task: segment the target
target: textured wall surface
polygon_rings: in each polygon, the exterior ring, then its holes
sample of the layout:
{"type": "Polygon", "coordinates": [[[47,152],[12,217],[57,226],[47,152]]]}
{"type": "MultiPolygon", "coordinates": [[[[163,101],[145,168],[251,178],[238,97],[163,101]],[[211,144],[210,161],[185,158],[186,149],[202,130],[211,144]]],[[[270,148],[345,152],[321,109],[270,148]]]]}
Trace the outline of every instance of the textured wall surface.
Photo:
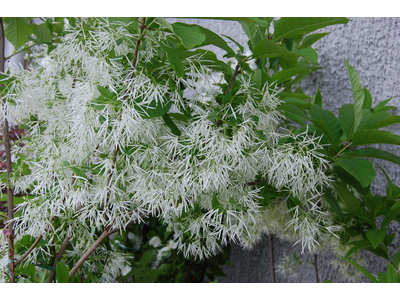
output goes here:
{"type": "MultiPolygon", "coordinates": [[[[346,58],[359,74],[362,86],[368,88],[373,98],[373,107],[380,101],[394,97],[390,105],[400,106],[400,18],[349,18],[353,20],[346,25],[338,25],[329,27],[321,31],[332,33],[315,44],[319,58],[319,64],[324,68],[316,71],[306,78],[302,84],[307,94],[314,95],[318,87],[321,91],[325,108],[329,108],[337,115],[340,105],[353,102],[351,87],[345,69],[344,59],[346,58]]],[[[265,237],[251,250],[243,250],[239,247],[234,245],[231,252],[230,259],[233,266],[224,268],[227,276],[219,279],[219,282],[272,282],[270,263],[269,238],[265,237]]],[[[242,44],[246,43],[247,39],[240,25],[235,22],[209,20],[167,19],[171,22],[179,21],[189,23],[196,23],[202,26],[207,27],[220,34],[224,34],[232,37],[242,44]]],[[[331,279],[334,283],[344,281],[331,264],[333,257],[332,253],[324,252],[318,254],[318,268],[320,281],[331,279]]],[[[315,282],[314,266],[305,261],[299,268],[298,278],[287,278],[277,274],[277,282],[315,282]]],[[[274,257],[276,262],[285,256],[292,256],[295,250],[299,257],[301,250],[298,246],[294,247],[289,243],[275,240],[275,253],[274,257]]],[[[382,260],[366,254],[365,258],[369,263],[368,270],[375,274],[386,269],[386,263],[382,260]]],[[[393,183],[400,185],[400,178],[398,178],[398,166],[384,161],[378,161],[380,165],[388,171],[393,183]]],[[[376,168],[377,177],[374,183],[374,191],[384,195],[387,182],[381,171],[376,168]]],[[[400,146],[386,146],[381,148],[400,155],[400,146]]],[[[300,259],[313,261],[313,255],[304,254],[300,259]]],[[[389,250],[393,253],[400,243],[398,234],[394,242],[397,246],[389,250]]],[[[396,134],[400,134],[400,126],[390,127],[396,134]]],[[[400,227],[392,224],[391,232],[399,232],[400,227]]],[[[220,58],[225,53],[217,50],[220,58]]]]}

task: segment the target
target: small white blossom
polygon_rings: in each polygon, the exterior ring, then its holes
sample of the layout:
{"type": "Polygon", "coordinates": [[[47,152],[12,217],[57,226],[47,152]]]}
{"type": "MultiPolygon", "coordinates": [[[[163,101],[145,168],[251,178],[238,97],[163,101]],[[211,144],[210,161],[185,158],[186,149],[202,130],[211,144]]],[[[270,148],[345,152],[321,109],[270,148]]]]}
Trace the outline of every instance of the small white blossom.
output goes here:
{"type": "Polygon", "coordinates": [[[152,237],[149,241],[149,245],[155,248],[157,248],[163,245],[162,244],[162,243],[159,237],[157,236],[152,237]]]}

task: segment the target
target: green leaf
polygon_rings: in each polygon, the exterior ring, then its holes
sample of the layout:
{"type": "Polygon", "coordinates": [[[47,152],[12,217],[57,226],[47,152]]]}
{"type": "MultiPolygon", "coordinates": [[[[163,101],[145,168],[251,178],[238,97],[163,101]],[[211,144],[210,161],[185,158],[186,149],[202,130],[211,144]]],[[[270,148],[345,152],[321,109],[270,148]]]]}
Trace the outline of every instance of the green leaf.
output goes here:
{"type": "Polygon", "coordinates": [[[324,198],[328,203],[332,209],[335,213],[338,218],[342,221],[343,221],[343,214],[342,210],[339,205],[336,199],[330,190],[326,190],[324,193],[324,198]]]}
{"type": "Polygon", "coordinates": [[[156,17],[156,21],[161,25],[168,29],[172,32],[174,32],[174,30],[171,24],[168,21],[167,22],[165,18],[161,17],[156,17]]]}
{"type": "Polygon", "coordinates": [[[355,158],[345,159],[337,158],[335,161],[338,165],[346,171],[359,181],[362,187],[366,187],[371,184],[375,177],[375,171],[371,163],[367,160],[359,158],[355,158]]]}
{"type": "Polygon", "coordinates": [[[387,283],[387,274],[382,272],[379,272],[378,275],[378,279],[379,283],[387,283]]]}
{"type": "Polygon", "coordinates": [[[397,156],[389,152],[382,150],[370,147],[367,148],[362,150],[357,149],[350,153],[346,153],[346,156],[357,157],[365,157],[381,159],[389,161],[400,165],[400,157],[397,156]]]}
{"type": "Polygon", "coordinates": [[[220,203],[217,198],[217,194],[215,192],[212,199],[212,209],[215,210],[219,210],[217,211],[222,212],[223,208],[223,207],[220,203]]]}
{"type": "Polygon", "coordinates": [[[386,118],[379,121],[378,121],[372,125],[367,128],[371,129],[377,129],[390,126],[394,124],[396,124],[400,123],[400,116],[398,115],[394,116],[392,116],[386,117],[386,118]]]}
{"type": "MultiPolygon", "coordinates": [[[[381,226],[384,227],[388,226],[390,223],[392,221],[400,215],[400,207],[398,206],[393,208],[394,205],[393,205],[390,210],[385,216],[381,226]]],[[[398,203],[400,202],[395,202],[398,203]]]]}
{"type": "Polygon", "coordinates": [[[345,134],[347,140],[351,140],[354,134],[354,128],[355,124],[354,115],[354,105],[352,104],[347,104],[342,106],[339,110],[339,118],[340,124],[344,134],[345,134]]]}
{"type": "Polygon", "coordinates": [[[368,239],[371,243],[374,249],[383,241],[385,237],[387,232],[387,228],[383,228],[379,230],[377,229],[370,229],[366,231],[366,235],[368,239]]]}
{"type": "Polygon", "coordinates": [[[376,123],[381,121],[387,118],[388,117],[393,116],[388,112],[384,111],[380,111],[375,113],[374,113],[370,116],[365,124],[364,129],[373,129],[370,127],[373,127],[376,123]]]}
{"type": "Polygon", "coordinates": [[[235,52],[229,47],[225,40],[215,33],[203,27],[198,25],[181,23],[177,22],[172,24],[174,31],[181,39],[183,43],[187,49],[192,49],[196,47],[200,47],[208,45],[214,45],[220,48],[225,50],[229,54],[236,56],[235,52]]]}
{"type": "MultiPolygon", "coordinates": [[[[400,188],[396,185],[390,182],[389,183],[386,188],[386,199],[389,200],[395,200],[399,198],[400,196],[400,188]]],[[[393,206],[392,207],[393,209],[393,206]]]]}
{"type": "Polygon", "coordinates": [[[175,72],[178,78],[180,78],[186,75],[186,73],[183,65],[181,60],[178,56],[174,49],[173,49],[170,47],[163,44],[160,44],[162,48],[167,54],[167,58],[172,68],[175,72]]]}
{"type": "Polygon", "coordinates": [[[362,129],[364,130],[357,131],[354,135],[353,140],[351,145],[352,147],[357,146],[371,144],[387,144],[400,145],[400,136],[394,134],[388,131],[385,131],[373,129],[362,129]]]}
{"type": "Polygon", "coordinates": [[[263,73],[261,69],[256,69],[252,75],[250,79],[251,79],[251,83],[253,83],[255,88],[262,90],[263,84],[263,73]]]}
{"type": "Polygon", "coordinates": [[[327,125],[324,121],[316,119],[310,119],[310,123],[311,122],[317,127],[315,128],[320,130],[319,131],[323,133],[325,137],[327,137],[329,141],[328,142],[334,147],[336,146],[337,142],[332,135],[327,125]]]}
{"type": "Polygon", "coordinates": [[[304,57],[314,64],[316,64],[318,59],[318,55],[316,51],[313,48],[309,47],[308,48],[297,50],[295,50],[292,52],[300,55],[304,57]]]}
{"type": "Polygon", "coordinates": [[[363,89],[364,93],[363,109],[364,108],[371,108],[372,106],[372,98],[370,93],[369,90],[364,87],[363,89]]]}
{"type": "Polygon", "coordinates": [[[33,25],[33,29],[32,32],[36,37],[37,42],[40,43],[48,43],[52,41],[52,37],[51,33],[46,26],[46,25],[47,24],[43,23],[39,25],[35,24],[31,24],[33,25]]]}
{"type": "Polygon", "coordinates": [[[168,113],[168,115],[174,119],[184,122],[188,122],[190,119],[191,118],[183,114],[177,113],[168,113]]]}
{"type": "Polygon", "coordinates": [[[387,263],[387,283],[399,283],[399,277],[393,265],[388,262],[387,263]]]}
{"type": "Polygon", "coordinates": [[[77,274],[75,275],[71,278],[70,284],[71,283],[81,283],[80,279],[78,274],[77,274]]]}
{"type": "Polygon", "coordinates": [[[178,136],[182,135],[181,134],[181,132],[174,122],[168,114],[164,114],[162,117],[166,125],[170,128],[172,133],[178,136]]]}
{"type": "Polygon", "coordinates": [[[284,115],[288,118],[300,124],[300,125],[304,125],[306,119],[309,119],[308,115],[302,110],[294,105],[286,103],[282,103],[277,109],[279,111],[283,111],[284,115]]]}
{"type": "Polygon", "coordinates": [[[324,109],[322,109],[319,105],[315,104],[314,104],[311,109],[312,110],[311,115],[312,119],[315,119],[323,121],[326,125],[326,128],[320,128],[321,130],[323,129],[323,133],[328,136],[331,141],[332,147],[336,148],[339,143],[340,139],[342,135],[342,131],[340,123],[337,117],[331,111],[324,109]]]}
{"type": "Polygon", "coordinates": [[[301,93],[295,93],[281,92],[277,94],[277,97],[280,99],[296,97],[295,98],[307,99],[311,99],[311,97],[305,94],[301,93]]]}
{"type": "Polygon", "coordinates": [[[378,283],[378,282],[374,276],[364,268],[362,267],[358,264],[352,260],[348,258],[337,255],[340,257],[344,259],[354,266],[366,276],[374,283],[378,283]]]}
{"type": "Polygon", "coordinates": [[[32,264],[27,265],[26,267],[22,266],[24,264],[20,264],[17,269],[17,272],[21,274],[23,274],[30,277],[30,279],[34,280],[35,278],[35,272],[36,274],[35,266],[32,264]]]}
{"type": "Polygon", "coordinates": [[[110,100],[118,98],[117,97],[117,95],[113,92],[109,91],[108,88],[98,85],[97,88],[101,95],[103,97],[110,100]]]}
{"type": "Polygon", "coordinates": [[[251,46],[250,50],[254,49],[255,45],[263,38],[262,33],[260,29],[257,25],[257,24],[246,22],[240,22],[241,26],[245,33],[248,37],[250,41],[251,45],[251,46]]]}
{"type": "Polygon", "coordinates": [[[385,111],[388,110],[392,108],[393,108],[393,106],[389,106],[389,109],[388,108],[387,106],[386,108],[386,104],[392,100],[392,98],[389,98],[389,99],[379,102],[373,109],[374,113],[381,111],[385,111]]]}
{"type": "Polygon", "coordinates": [[[296,98],[286,97],[288,98],[283,99],[283,101],[289,104],[295,105],[296,106],[302,109],[309,108],[312,106],[312,103],[308,101],[302,99],[296,98]]]}
{"type": "MultiPolygon", "coordinates": [[[[26,201],[27,201],[27,196],[19,197],[14,196],[13,199],[13,203],[14,207],[26,201]]],[[[4,203],[4,207],[8,207],[8,203],[6,203],[8,202],[4,203]]],[[[4,194],[6,197],[5,201],[7,201],[6,198],[7,200],[7,196],[8,195],[4,194]]]]}
{"type": "Polygon", "coordinates": [[[57,262],[56,269],[56,279],[58,283],[68,283],[69,281],[69,274],[70,270],[69,267],[66,266],[65,263],[59,262],[57,262]]]}
{"type": "Polygon", "coordinates": [[[163,104],[159,102],[157,104],[155,100],[153,100],[150,104],[146,105],[135,105],[135,109],[141,114],[143,118],[154,118],[162,116],[166,113],[168,112],[172,105],[173,104],[171,100],[164,103],[163,104]]]}
{"type": "Polygon", "coordinates": [[[263,198],[262,202],[264,206],[268,206],[270,203],[270,199],[276,197],[277,197],[280,195],[273,187],[266,185],[265,185],[261,191],[260,194],[263,198]]]}
{"type": "Polygon", "coordinates": [[[202,64],[207,66],[211,69],[219,72],[220,71],[229,76],[229,77],[233,74],[233,70],[232,69],[229,65],[222,61],[218,59],[214,52],[202,49],[197,49],[194,51],[187,51],[183,54],[188,56],[187,57],[193,56],[199,54],[202,58],[202,64]]]}
{"type": "Polygon", "coordinates": [[[323,104],[322,103],[322,96],[319,88],[318,87],[317,92],[315,96],[315,100],[314,103],[318,105],[322,108],[323,104]]]}
{"type": "Polygon", "coordinates": [[[32,26],[29,22],[28,18],[18,17],[3,17],[4,25],[4,34],[7,39],[14,47],[17,50],[23,46],[28,41],[28,37],[32,34],[32,26]]]}
{"type": "Polygon", "coordinates": [[[144,252],[141,258],[140,263],[140,264],[145,266],[146,265],[152,260],[152,258],[153,254],[151,250],[148,250],[144,252]]]}
{"type": "Polygon", "coordinates": [[[167,274],[171,267],[171,264],[163,263],[163,265],[162,263],[158,269],[161,275],[162,274],[167,274]]]}
{"type": "Polygon", "coordinates": [[[271,82],[271,83],[276,81],[276,82],[278,85],[287,80],[289,80],[294,76],[304,72],[309,72],[309,70],[300,69],[292,68],[288,68],[290,69],[286,69],[279,71],[272,76],[269,81],[271,82]]]}
{"type": "Polygon", "coordinates": [[[323,33],[319,33],[311,34],[305,37],[302,42],[300,46],[299,45],[299,49],[303,49],[307,48],[311,46],[320,39],[329,34],[329,32],[325,32],[323,33]]]}
{"type": "Polygon", "coordinates": [[[71,167],[72,171],[78,176],[83,178],[88,179],[86,174],[85,171],[80,168],[76,167],[71,167]]]}
{"type": "Polygon", "coordinates": [[[284,38],[294,38],[300,35],[306,34],[325,27],[328,26],[338,24],[346,24],[350,20],[346,18],[319,18],[311,17],[313,18],[303,17],[281,17],[277,22],[275,26],[274,38],[273,41],[278,41],[284,38]]]}
{"type": "Polygon", "coordinates": [[[346,184],[342,181],[340,182],[336,182],[335,185],[335,191],[336,191],[338,195],[345,204],[348,211],[353,211],[357,209],[361,206],[360,200],[353,193],[349,191],[346,184]]]}
{"type": "Polygon", "coordinates": [[[244,47],[238,42],[229,36],[222,34],[221,35],[225,37],[234,43],[239,49],[242,54],[244,51],[244,47]]]}
{"type": "Polygon", "coordinates": [[[283,47],[281,47],[275,43],[267,39],[262,39],[264,40],[259,41],[255,47],[254,46],[253,54],[253,58],[270,58],[281,57],[288,60],[292,59],[296,59],[301,55],[291,52],[283,47]]]}
{"type": "Polygon", "coordinates": [[[393,234],[390,234],[386,236],[385,237],[383,241],[384,245],[387,247],[392,243],[396,235],[396,233],[391,233],[393,234]]]}
{"type": "Polygon", "coordinates": [[[345,60],[346,70],[348,74],[350,80],[353,93],[354,103],[354,132],[356,132],[359,125],[361,121],[363,116],[362,112],[365,95],[364,96],[364,91],[361,85],[360,80],[357,73],[353,67],[345,60]]]}
{"type": "Polygon", "coordinates": [[[346,257],[348,257],[353,253],[361,249],[366,249],[364,248],[372,247],[371,242],[368,240],[361,240],[357,241],[354,241],[349,244],[353,244],[354,246],[347,252],[346,257]]]}

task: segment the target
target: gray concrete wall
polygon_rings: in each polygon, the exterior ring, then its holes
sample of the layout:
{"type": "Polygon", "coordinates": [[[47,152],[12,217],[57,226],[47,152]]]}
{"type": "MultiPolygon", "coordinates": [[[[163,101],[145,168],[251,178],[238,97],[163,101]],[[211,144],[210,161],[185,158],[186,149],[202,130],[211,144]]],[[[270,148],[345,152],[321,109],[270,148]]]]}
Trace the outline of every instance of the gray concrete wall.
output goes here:
{"type": "MultiPolygon", "coordinates": [[[[362,85],[370,90],[374,106],[380,101],[393,97],[392,105],[400,106],[400,18],[349,18],[353,20],[346,25],[336,25],[323,30],[331,33],[315,44],[319,57],[319,64],[324,68],[313,73],[302,83],[306,93],[313,95],[319,86],[321,91],[325,108],[330,108],[336,115],[340,106],[353,101],[351,87],[345,69],[344,58],[358,71],[362,85]]],[[[227,276],[219,279],[219,282],[272,282],[270,264],[269,237],[265,237],[251,250],[243,250],[238,246],[233,245],[230,260],[233,266],[224,268],[227,276]]],[[[167,19],[171,22],[177,21],[197,24],[209,28],[218,33],[229,35],[244,45],[247,39],[240,25],[236,22],[209,20],[167,19]]],[[[318,255],[318,267],[320,281],[331,280],[335,282],[342,282],[346,281],[331,264],[334,258],[333,253],[323,252],[318,255]]],[[[314,266],[309,263],[305,262],[300,266],[296,267],[298,274],[297,278],[283,277],[277,273],[277,282],[315,282],[314,266]]],[[[293,256],[294,250],[298,255],[302,250],[289,243],[275,240],[275,262],[286,256],[293,256]]],[[[367,254],[363,254],[368,263],[368,269],[374,274],[386,270],[386,263],[382,260],[367,254]]],[[[388,172],[394,184],[400,185],[400,179],[398,175],[398,166],[384,161],[378,161],[388,172]]],[[[385,195],[386,179],[377,168],[377,177],[374,183],[374,191],[385,195]]],[[[400,146],[386,146],[381,148],[400,155],[400,146]]],[[[399,235],[394,242],[397,246],[390,249],[392,253],[396,251],[400,243],[399,235]]],[[[306,254],[300,258],[304,261],[313,261],[313,257],[306,254]]],[[[395,134],[400,134],[400,126],[395,126],[390,128],[395,134]]],[[[399,232],[400,226],[392,224],[391,232],[399,232]]],[[[370,282],[364,277],[361,281],[370,282]]],[[[219,57],[224,54],[220,50],[219,57]]]]}

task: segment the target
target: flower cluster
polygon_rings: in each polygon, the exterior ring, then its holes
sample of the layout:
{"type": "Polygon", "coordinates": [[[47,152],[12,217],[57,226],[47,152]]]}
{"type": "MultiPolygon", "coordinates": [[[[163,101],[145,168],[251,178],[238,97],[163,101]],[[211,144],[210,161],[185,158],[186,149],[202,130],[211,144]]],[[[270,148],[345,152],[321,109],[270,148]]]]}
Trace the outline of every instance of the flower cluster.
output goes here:
{"type": "MultiPolygon", "coordinates": [[[[279,133],[277,129],[283,116],[276,109],[281,102],[267,85],[259,89],[254,86],[249,75],[237,74],[237,81],[241,84],[232,97],[238,100],[225,103],[219,100],[228,85],[222,75],[211,72],[201,54],[194,53],[181,59],[186,76],[178,76],[173,65],[165,57],[167,34],[163,31],[156,31],[146,36],[128,29],[128,24],[113,23],[105,18],[93,19],[77,19],[76,24],[42,63],[42,67],[28,71],[14,70],[15,82],[7,96],[7,104],[2,107],[10,122],[26,126],[29,135],[20,141],[23,147],[13,149],[14,158],[24,154],[30,171],[23,176],[13,178],[15,193],[29,192],[30,198],[18,206],[21,216],[17,219],[17,235],[44,236],[48,246],[59,246],[67,233],[74,248],[67,253],[68,257],[78,257],[94,243],[96,230],[113,229],[123,230],[131,221],[142,222],[149,214],[161,218],[175,233],[176,238],[159,252],[159,260],[168,250],[177,248],[187,254],[204,258],[216,253],[225,243],[236,242],[247,245],[255,228],[262,231],[263,222],[256,221],[261,209],[261,188],[252,183],[260,178],[277,189],[299,199],[302,204],[313,203],[310,212],[319,215],[311,220],[309,211],[302,214],[296,207],[291,224],[300,234],[303,247],[313,248],[319,235],[314,229],[324,224],[324,215],[317,210],[315,201],[331,180],[326,174],[330,167],[320,152],[319,140],[309,136],[307,131],[297,136],[279,133]],[[293,139],[292,143],[280,143],[285,138],[293,139]],[[134,66],[131,58],[136,55],[137,60],[134,66]],[[55,225],[54,220],[62,220],[61,225],[55,225]],[[146,46],[136,49],[142,42],[146,46]]],[[[115,256],[110,251],[99,247],[93,256],[85,263],[87,268],[95,268],[98,257],[109,257],[111,267],[102,280],[111,281],[126,267],[123,256],[115,256]]],[[[33,261],[43,248],[38,247],[28,258],[33,261]]]]}

